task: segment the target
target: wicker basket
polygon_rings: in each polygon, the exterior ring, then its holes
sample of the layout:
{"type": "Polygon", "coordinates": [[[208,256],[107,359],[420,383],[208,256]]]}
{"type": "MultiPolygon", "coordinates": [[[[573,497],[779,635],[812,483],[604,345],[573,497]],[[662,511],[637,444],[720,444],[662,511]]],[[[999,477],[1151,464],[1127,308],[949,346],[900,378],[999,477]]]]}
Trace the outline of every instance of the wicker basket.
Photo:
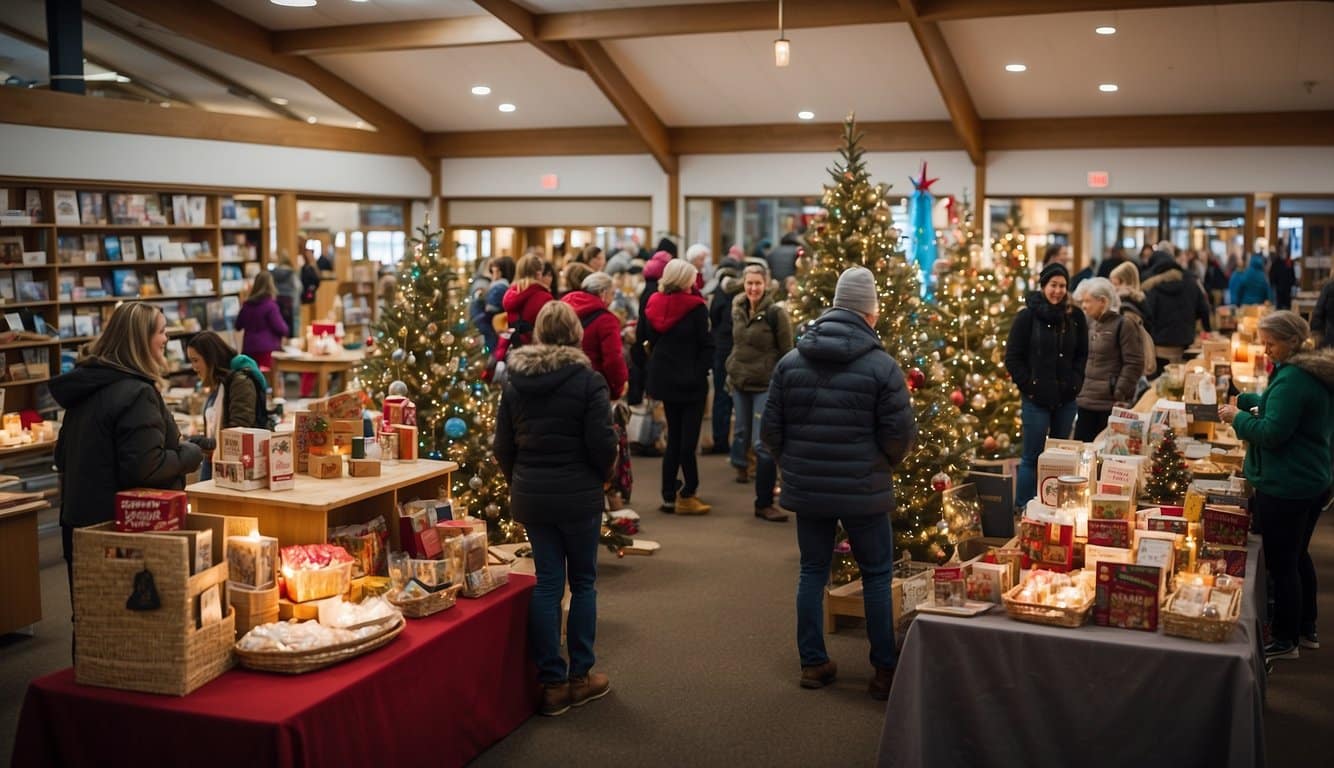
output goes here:
{"type": "Polygon", "coordinates": [[[1023,586],[1018,584],[1003,595],[1002,600],[1008,615],[1016,620],[1068,628],[1077,628],[1085,623],[1093,603],[1092,597],[1079,606],[1064,608],[1046,605],[1020,602],[1017,597],[1023,586]]]}
{"type": "Polygon", "coordinates": [[[185,695],[212,680],[231,667],[235,617],[220,594],[226,615],[202,628],[196,628],[199,596],[209,589],[218,589],[227,581],[228,569],[224,562],[191,576],[187,542],[181,537],[115,533],[110,523],[74,531],[73,599],[76,643],[75,656],[75,680],[82,684],[162,694],[185,695]],[[162,606],[151,611],[133,611],[125,607],[137,574],[146,568],[151,574],[162,606]],[[130,552],[134,557],[117,556],[130,552]]]}
{"type": "Polygon", "coordinates": [[[1238,624],[1241,599],[1235,599],[1229,615],[1216,619],[1202,617],[1193,617],[1175,613],[1171,609],[1176,597],[1175,591],[1166,601],[1160,614],[1160,618],[1164,634],[1213,643],[1224,642],[1238,624]]]}
{"type": "Polygon", "coordinates": [[[454,585],[423,597],[399,601],[399,592],[391,592],[388,597],[389,602],[398,609],[406,616],[412,618],[424,618],[454,606],[458,595],[462,589],[462,585],[454,585]]]}
{"type": "Polygon", "coordinates": [[[287,674],[303,674],[340,663],[377,649],[393,641],[403,630],[406,623],[402,617],[395,616],[382,631],[359,640],[307,651],[286,652],[282,651],[248,651],[236,648],[234,653],[240,666],[255,670],[287,674]]]}
{"type": "Polygon", "coordinates": [[[481,586],[475,590],[468,590],[465,585],[461,595],[466,598],[479,598],[507,584],[509,573],[509,567],[504,565],[488,565],[490,573],[489,583],[481,586]]]}

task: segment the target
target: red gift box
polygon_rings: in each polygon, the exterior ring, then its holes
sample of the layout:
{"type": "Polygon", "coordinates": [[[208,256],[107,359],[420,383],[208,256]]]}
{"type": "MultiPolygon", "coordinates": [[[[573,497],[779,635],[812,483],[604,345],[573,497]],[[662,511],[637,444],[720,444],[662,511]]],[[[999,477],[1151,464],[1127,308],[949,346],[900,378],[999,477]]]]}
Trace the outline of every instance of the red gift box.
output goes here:
{"type": "Polygon", "coordinates": [[[1162,569],[1154,566],[1101,562],[1098,565],[1095,600],[1093,615],[1095,624],[1099,625],[1156,632],[1157,628],[1162,569]]]}
{"type": "Polygon", "coordinates": [[[1245,548],[1247,540],[1250,519],[1245,510],[1206,506],[1202,514],[1202,540],[1209,543],[1245,548]]]}
{"type": "Polygon", "coordinates": [[[399,516],[400,532],[400,541],[404,550],[414,557],[420,559],[437,559],[443,551],[437,530],[431,526],[425,509],[419,509],[405,510],[406,514],[399,516]]]}
{"type": "Polygon", "coordinates": [[[1032,562],[1032,567],[1061,572],[1067,572],[1073,568],[1075,541],[1075,526],[1024,519],[1021,523],[1019,544],[1024,553],[1032,562]]]}
{"type": "Polygon", "coordinates": [[[1122,520],[1090,519],[1088,523],[1088,530],[1087,543],[1091,545],[1124,548],[1130,548],[1132,541],[1132,529],[1133,525],[1132,521],[1122,520]]]}
{"type": "Polygon", "coordinates": [[[182,528],[187,506],[187,493],[180,491],[149,489],[132,489],[115,493],[115,528],[117,532],[134,533],[149,531],[176,531],[182,528]]]}
{"type": "Polygon", "coordinates": [[[1248,553],[1246,547],[1236,547],[1205,542],[1200,550],[1197,562],[1202,563],[1208,561],[1214,565],[1214,573],[1224,572],[1229,576],[1245,578],[1248,553]]]}

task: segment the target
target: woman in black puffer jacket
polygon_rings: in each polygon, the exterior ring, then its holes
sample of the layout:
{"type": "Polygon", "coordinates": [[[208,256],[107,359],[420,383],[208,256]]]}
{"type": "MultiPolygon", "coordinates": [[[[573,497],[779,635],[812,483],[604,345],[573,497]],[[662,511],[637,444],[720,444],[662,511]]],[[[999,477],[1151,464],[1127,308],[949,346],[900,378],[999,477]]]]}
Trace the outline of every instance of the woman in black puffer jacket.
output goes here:
{"type": "Polygon", "coordinates": [[[569,304],[549,302],[538,312],[533,330],[535,343],[515,349],[508,358],[509,374],[497,416],[494,451],[510,487],[512,512],[527,529],[538,580],[530,605],[530,639],[543,690],[542,715],[556,715],[606,693],[610,686],[605,675],[589,672],[594,663],[593,645],[596,625],[596,566],[603,507],[603,485],[611,470],[617,443],[612,427],[607,381],[594,371],[580,347],[583,328],[569,304]],[[567,625],[568,663],[560,656],[561,601],[567,576],[572,594],[567,625]]]}
{"type": "Polygon", "coordinates": [[[1040,291],[1029,294],[1026,305],[1016,317],[1008,337],[1005,359],[1006,368],[1022,395],[1023,451],[1017,479],[1016,502],[1021,508],[1036,495],[1036,463],[1048,437],[1069,438],[1076,413],[1076,397],[1082,387],[1088,350],[1088,329],[1082,312],[1074,310],[1067,296],[1068,272],[1060,263],[1050,263],[1042,270],[1039,280],[1040,291]]]}

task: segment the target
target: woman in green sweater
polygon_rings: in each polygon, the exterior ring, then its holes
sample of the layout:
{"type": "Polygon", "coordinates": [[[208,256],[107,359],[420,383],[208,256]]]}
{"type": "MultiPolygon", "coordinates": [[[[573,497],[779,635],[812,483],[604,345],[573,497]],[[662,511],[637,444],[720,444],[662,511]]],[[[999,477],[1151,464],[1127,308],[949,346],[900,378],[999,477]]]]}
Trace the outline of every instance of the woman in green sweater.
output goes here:
{"type": "Polygon", "coordinates": [[[1263,395],[1245,394],[1220,409],[1220,418],[1233,425],[1238,437],[1249,443],[1243,471],[1256,492],[1251,506],[1262,534],[1266,564],[1275,586],[1276,607],[1272,625],[1273,640],[1265,649],[1267,658],[1298,658],[1300,646],[1319,648],[1316,626],[1316,574],[1308,550],[1315,524],[1329,496],[1331,481],[1331,433],[1334,426],[1334,350],[1301,352],[1311,330],[1305,320],[1291,311],[1277,311],[1260,319],[1258,334],[1275,366],[1263,395]]]}

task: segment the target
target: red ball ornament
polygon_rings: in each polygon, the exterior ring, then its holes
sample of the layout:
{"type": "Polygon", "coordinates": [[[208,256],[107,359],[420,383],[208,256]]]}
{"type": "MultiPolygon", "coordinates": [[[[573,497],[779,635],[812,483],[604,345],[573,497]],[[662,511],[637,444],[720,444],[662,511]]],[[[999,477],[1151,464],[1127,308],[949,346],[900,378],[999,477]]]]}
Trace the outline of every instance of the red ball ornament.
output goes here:
{"type": "Polygon", "coordinates": [[[911,391],[915,391],[922,387],[926,381],[926,377],[922,370],[913,367],[909,372],[908,377],[908,384],[911,391]]]}
{"type": "Polygon", "coordinates": [[[997,447],[997,441],[995,437],[988,435],[983,441],[983,448],[987,451],[994,451],[997,447]]]}
{"type": "Polygon", "coordinates": [[[951,402],[957,407],[962,407],[965,400],[964,395],[961,391],[956,389],[950,395],[951,402]]]}
{"type": "Polygon", "coordinates": [[[949,488],[951,484],[949,476],[946,473],[942,472],[932,476],[931,483],[933,490],[938,491],[943,491],[949,488]]]}

